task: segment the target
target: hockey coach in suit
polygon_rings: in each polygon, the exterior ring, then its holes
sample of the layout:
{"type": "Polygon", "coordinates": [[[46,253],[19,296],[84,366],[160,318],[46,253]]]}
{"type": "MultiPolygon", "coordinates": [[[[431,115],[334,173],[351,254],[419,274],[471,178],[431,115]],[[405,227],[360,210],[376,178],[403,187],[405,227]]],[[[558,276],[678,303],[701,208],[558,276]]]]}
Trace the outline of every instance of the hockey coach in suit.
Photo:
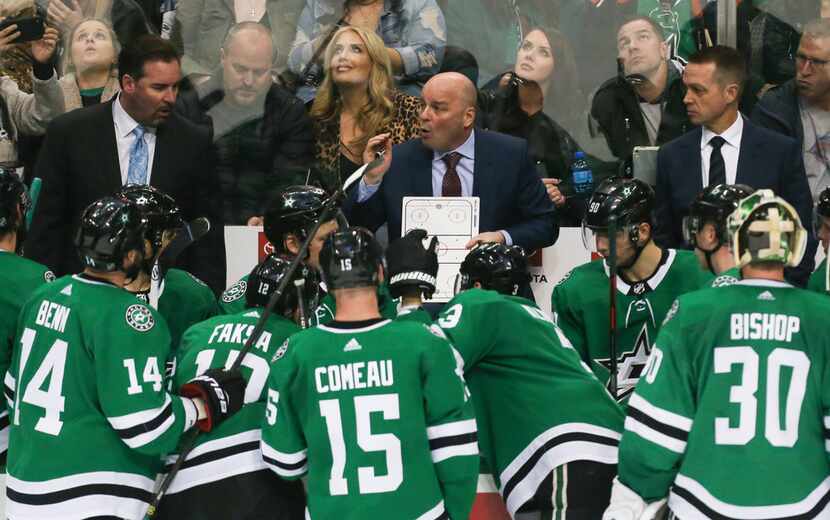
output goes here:
{"type": "Polygon", "coordinates": [[[83,210],[92,202],[106,195],[115,193],[125,184],[151,184],[176,199],[186,221],[203,216],[210,220],[211,231],[182,254],[177,265],[202,279],[218,294],[225,286],[225,250],[219,186],[212,159],[210,130],[192,125],[173,112],[181,77],[180,61],[175,47],[157,36],[147,35],[136,39],[119,52],[118,67],[122,92],[110,102],[74,111],[57,118],[49,127],[36,169],[36,176],[43,179],[42,190],[25,247],[26,256],[47,265],[59,276],[81,271],[81,264],[72,242],[83,210]]]}
{"type": "Polygon", "coordinates": [[[474,129],[476,94],[474,85],[463,75],[456,73],[441,73],[428,80],[422,93],[426,105],[421,113],[421,138],[409,141],[392,148],[388,134],[372,137],[367,144],[364,161],[370,162],[378,151],[385,151],[383,164],[367,172],[348,197],[343,208],[352,224],[375,229],[388,222],[390,242],[401,235],[402,202],[403,196],[480,196],[480,233],[467,244],[468,249],[481,242],[493,242],[520,245],[528,251],[552,245],[559,236],[553,206],[529,157],[526,141],[497,133],[474,129]]]}

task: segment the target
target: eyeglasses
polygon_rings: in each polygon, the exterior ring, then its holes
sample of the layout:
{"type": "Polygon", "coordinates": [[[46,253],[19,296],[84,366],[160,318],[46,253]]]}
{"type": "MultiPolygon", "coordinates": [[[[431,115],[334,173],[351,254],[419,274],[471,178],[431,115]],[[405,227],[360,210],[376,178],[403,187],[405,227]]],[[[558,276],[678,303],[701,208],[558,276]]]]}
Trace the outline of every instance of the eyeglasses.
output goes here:
{"type": "Polygon", "coordinates": [[[796,63],[799,68],[804,66],[808,62],[812,67],[817,68],[822,68],[828,64],[830,60],[823,60],[809,57],[803,54],[799,53],[795,56],[796,63]]]}

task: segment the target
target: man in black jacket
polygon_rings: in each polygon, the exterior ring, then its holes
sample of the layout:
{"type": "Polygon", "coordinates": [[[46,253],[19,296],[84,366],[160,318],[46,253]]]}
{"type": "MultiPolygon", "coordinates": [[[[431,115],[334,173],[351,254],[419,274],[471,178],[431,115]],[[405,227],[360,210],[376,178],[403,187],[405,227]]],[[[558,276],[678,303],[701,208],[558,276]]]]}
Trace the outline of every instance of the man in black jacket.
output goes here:
{"type": "Polygon", "coordinates": [[[751,121],[796,139],[803,154],[805,169],[813,200],[817,201],[819,194],[830,185],[830,19],[820,19],[806,25],[796,55],[796,78],[767,92],[754,108],[751,121]]]}
{"type": "Polygon", "coordinates": [[[621,26],[617,34],[618,61],[621,68],[620,74],[606,81],[594,94],[591,111],[591,115],[604,135],[611,153],[621,161],[630,161],[634,146],[660,145],[673,139],[693,128],[688,118],[683,100],[686,91],[681,78],[682,73],[678,64],[668,59],[668,47],[664,40],[662,29],[649,17],[639,16],[630,19],[621,26]]]}
{"type": "Polygon", "coordinates": [[[220,52],[221,69],[203,83],[184,93],[178,99],[176,110],[193,122],[212,127],[217,158],[217,171],[223,196],[223,220],[226,225],[261,224],[261,217],[270,198],[287,186],[307,183],[307,170],[313,158],[314,148],[312,125],[301,101],[273,83],[271,72],[274,50],[269,29],[258,23],[244,22],[232,27],[220,52]]]}

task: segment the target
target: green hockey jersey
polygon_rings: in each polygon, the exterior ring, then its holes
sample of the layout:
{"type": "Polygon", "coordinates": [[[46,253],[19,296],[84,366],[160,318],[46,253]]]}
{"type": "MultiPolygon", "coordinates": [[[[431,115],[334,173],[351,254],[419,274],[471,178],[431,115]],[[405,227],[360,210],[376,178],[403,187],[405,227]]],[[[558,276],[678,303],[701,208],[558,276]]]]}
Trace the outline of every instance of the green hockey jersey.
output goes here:
{"type": "MultiPolygon", "coordinates": [[[[699,289],[711,280],[711,274],[702,270],[693,252],[680,250],[665,249],[659,266],[649,279],[630,284],[617,275],[617,341],[618,399],[625,400],[633,390],[645,365],[658,329],[673,301],[681,294],[699,289]]],[[[604,261],[596,260],[574,268],[553,290],[551,308],[556,322],[581,356],[602,382],[608,383],[611,364],[609,349],[609,287],[608,268],[604,261]]]]}
{"type": "Polygon", "coordinates": [[[679,297],[657,337],[647,368],[630,400],[620,452],[619,479],[648,501],[669,496],[669,507],[683,520],[716,518],[767,519],[800,518],[830,518],[830,465],[828,458],[830,431],[830,332],[823,322],[830,313],[830,299],[779,282],[751,279],[726,287],[703,290],[679,297]]]}
{"type": "Polygon", "coordinates": [[[701,288],[712,288],[723,287],[735,284],[743,278],[740,269],[737,267],[733,267],[716,276],[712,279],[707,281],[701,288]]]}
{"type": "MultiPolygon", "coordinates": [[[[245,297],[248,275],[246,275],[233,285],[224,291],[220,299],[219,305],[223,314],[236,314],[244,310],[246,304],[245,297]]],[[[332,321],[336,312],[336,304],[332,294],[324,292],[319,304],[309,318],[310,325],[314,326],[332,321]]],[[[397,312],[397,302],[389,292],[388,286],[384,283],[378,287],[378,303],[380,308],[381,316],[387,319],[395,319],[397,312]]]]}
{"type": "MultiPolygon", "coordinates": [[[[27,301],[34,291],[45,283],[54,281],[54,274],[44,266],[10,252],[0,249],[0,285],[2,289],[0,293],[0,376],[5,376],[10,364],[13,342],[16,332],[17,322],[21,307],[27,301]]],[[[8,413],[5,399],[0,401],[0,458],[4,455],[8,446],[8,413]]]]}
{"type": "MultiPolygon", "coordinates": [[[[190,326],[219,314],[220,310],[215,296],[211,289],[203,282],[188,272],[180,269],[170,269],[166,274],[161,288],[158,303],[158,310],[165,320],[171,335],[172,351],[175,354],[184,333],[190,326]]],[[[148,293],[144,292],[136,294],[145,303],[149,302],[148,293]]]]}
{"type": "Polygon", "coordinates": [[[395,322],[388,320],[370,320],[365,322],[333,323],[305,330],[289,338],[283,356],[272,363],[265,420],[262,429],[263,460],[280,476],[294,479],[307,473],[308,510],[312,519],[362,519],[378,515],[386,520],[432,520],[441,518],[468,519],[476,489],[478,469],[477,430],[471,403],[451,346],[439,329],[414,322],[395,322]]]}
{"type": "Polygon", "coordinates": [[[827,270],[826,259],[824,259],[810,276],[808,281],[807,288],[812,291],[823,293],[828,293],[827,282],[827,270]]]}
{"type": "Polygon", "coordinates": [[[510,513],[513,517],[521,506],[533,497],[544,480],[559,466],[579,459],[616,465],[618,442],[622,432],[623,412],[584,363],[561,331],[543,311],[524,298],[505,296],[493,291],[470,289],[459,294],[448,303],[437,322],[462,357],[464,374],[471,393],[479,429],[479,447],[486,466],[490,468],[510,513]]]}
{"type": "Polygon", "coordinates": [[[40,288],[22,309],[5,391],[12,401],[6,511],[9,519],[59,519],[101,517],[141,518],[150,500],[162,455],[174,450],[182,433],[196,423],[197,411],[192,400],[166,393],[163,383],[163,368],[170,351],[170,335],[158,312],[136,300],[134,295],[111,284],[81,275],[63,277],[40,288]]]}
{"type": "MultiPolygon", "coordinates": [[[[266,386],[272,359],[279,359],[285,351],[283,345],[290,335],[301,330],[295,323],[283,317],[271,314],[262,335],[242,362],[241,369],[247,383],[244,406],[240,411],[209,433],[199,435],[196,446],[185,462],[168,491],[171,494],[234,476],[266,469],[260,452],[261,424],[265,412],[266,386]]],[[[210,368],[228,368],[235,362],[261,315],[261,309],[250,308],[240,314],[217,316],[189,328],[184,334],[177,356],[177,369],[174,379],[174,388],[178,388],[210,368]]],[[[169,464],[175,463],[175,456],[168,459],[169,464]]]]}

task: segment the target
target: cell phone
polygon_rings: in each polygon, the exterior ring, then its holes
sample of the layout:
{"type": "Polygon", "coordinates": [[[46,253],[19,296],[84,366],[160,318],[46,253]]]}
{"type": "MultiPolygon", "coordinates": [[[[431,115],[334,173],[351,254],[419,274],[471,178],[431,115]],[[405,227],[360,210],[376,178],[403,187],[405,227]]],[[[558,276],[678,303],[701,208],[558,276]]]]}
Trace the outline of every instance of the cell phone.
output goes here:
{"type": "Polygon", "coordinates": [[[26,16],[6,19],[0,22],[0,31],[1,31],[12,25],[18,25],[16,30],[21,35],[11,43],[21,43],[39,40],[43,37],[45,30],[45,22],[43,17],[39,16],[26,16]]]}

